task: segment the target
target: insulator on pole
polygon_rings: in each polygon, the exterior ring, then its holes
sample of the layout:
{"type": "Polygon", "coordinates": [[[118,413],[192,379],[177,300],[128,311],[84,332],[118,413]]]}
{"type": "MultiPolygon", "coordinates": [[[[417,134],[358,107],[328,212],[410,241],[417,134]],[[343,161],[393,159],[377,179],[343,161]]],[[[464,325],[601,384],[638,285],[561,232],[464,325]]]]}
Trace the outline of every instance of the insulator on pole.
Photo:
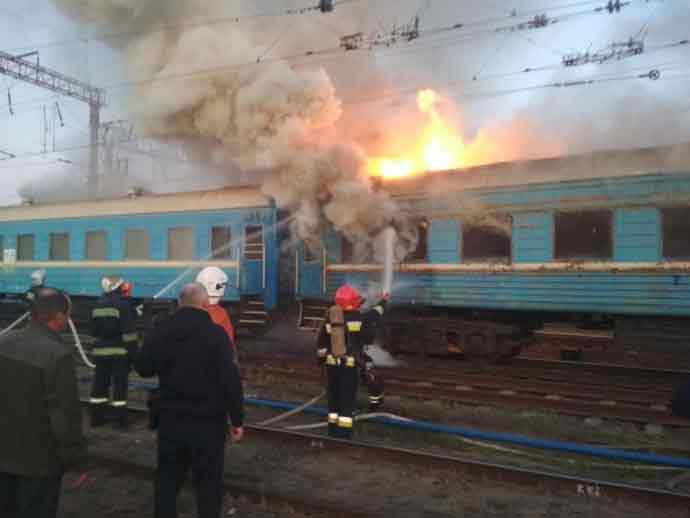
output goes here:
{"type": "Polygon", "coordinates": [[[320,0],[319,3],[319,8],[322,13],[331,12],[334,10],[334,0],[320,0]]]}

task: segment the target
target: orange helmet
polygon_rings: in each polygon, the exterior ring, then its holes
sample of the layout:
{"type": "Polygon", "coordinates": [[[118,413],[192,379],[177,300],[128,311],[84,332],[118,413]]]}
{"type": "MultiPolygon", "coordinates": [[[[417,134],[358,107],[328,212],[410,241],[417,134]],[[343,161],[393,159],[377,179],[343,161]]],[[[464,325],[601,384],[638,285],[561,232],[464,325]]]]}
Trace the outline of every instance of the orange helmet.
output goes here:
{"type": "Polygon", "coordinates": [[[336,304],[344,310],[357,310],[361,307],[363,300],[360,294],[355,288],[348,284],[345,284],[336,290],[335,299],[336,304]]]}
{"type": "Polygon", "coordinates": [[[121,290],[122,296],[126,297],[130,297],[132,293],[133,286],[131,282],[125,281],[121,286],[121,290]]]}

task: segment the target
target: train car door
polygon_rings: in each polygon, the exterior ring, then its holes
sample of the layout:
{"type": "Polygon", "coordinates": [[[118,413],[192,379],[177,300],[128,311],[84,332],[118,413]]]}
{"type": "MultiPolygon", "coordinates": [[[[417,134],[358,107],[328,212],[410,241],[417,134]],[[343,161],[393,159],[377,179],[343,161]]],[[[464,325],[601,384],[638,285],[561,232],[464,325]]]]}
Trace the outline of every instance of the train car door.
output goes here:
{"type": "Polygon", "coordinates": [[[263,225],[257,224],[250,224],[245,226],[244,233],[242,256],[241,288],[243,293],[247,295],[256,295],[261,294],[265,286],[266,280],[265,249],[264,230],[263,225]]]}
{"type": "Polygon", "coordinates": [[[323,250],[313,250],[303,244],[299,248],[299,256],[297,260],[299,266],[297,274],[298,280],[298,292],[300,296],[308,298],[314,298],[323,296],[323,250]]]}

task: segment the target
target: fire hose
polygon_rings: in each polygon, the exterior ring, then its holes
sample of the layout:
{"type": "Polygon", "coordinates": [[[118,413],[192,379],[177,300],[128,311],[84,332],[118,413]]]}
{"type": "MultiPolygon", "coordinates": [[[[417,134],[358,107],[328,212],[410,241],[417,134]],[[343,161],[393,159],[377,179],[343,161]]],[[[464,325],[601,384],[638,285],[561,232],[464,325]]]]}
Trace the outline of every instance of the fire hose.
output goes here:
{"type": "MultiPolygon", "coordinates": [[[[74,338],[76,347],[80,355],[83,362],[90,368],[95,368],[95,366],[88,358],[84,350],[75,326],[71,318],[68,319],[68,324],[74,338]]],[[[10,331],[15,328],[30,316],[30,312],[26,312],[13,322],[6,328],[0,331],[0,338],[10,331]]]]}
{"type": "Polygon", "coordinates": [[[7,333],[16,327],[30,316],[30,312],[26,312],[13,322],[6,328],[1,331],[0,332],[0,337],[4,336],[7,333]]]}
{"type": "Polygon", "coordinates": [[[80,354],[82,360],[89,368],[94,369],[95,365],[89,360],[84,350],[75,326],[71,318],[69,318],[68,321],[69,326],[75,341],[75,344],[80,354]]]}

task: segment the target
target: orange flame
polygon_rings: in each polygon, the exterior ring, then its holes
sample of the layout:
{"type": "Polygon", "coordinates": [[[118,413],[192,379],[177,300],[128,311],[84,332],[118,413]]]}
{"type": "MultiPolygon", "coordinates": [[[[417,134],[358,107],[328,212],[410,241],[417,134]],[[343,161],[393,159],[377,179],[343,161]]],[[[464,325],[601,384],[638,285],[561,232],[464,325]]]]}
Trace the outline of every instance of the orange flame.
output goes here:
{"type": "Polygon", "coordinates": [[[427,116],[428,121],[421,133],[418,141],[408,156],[399,158],[381,157],[373,157],[368,160],[367,169],[371,175],[387,178],[398,178],[422,173],[428,171],[437,171],[457,168],[463,166],[463,156],[465,145],[461,136],[449,125],[445,122],[437,110],[438,96],[435,91],[428,89],[417,92],[417,107],[427,116]]]}

